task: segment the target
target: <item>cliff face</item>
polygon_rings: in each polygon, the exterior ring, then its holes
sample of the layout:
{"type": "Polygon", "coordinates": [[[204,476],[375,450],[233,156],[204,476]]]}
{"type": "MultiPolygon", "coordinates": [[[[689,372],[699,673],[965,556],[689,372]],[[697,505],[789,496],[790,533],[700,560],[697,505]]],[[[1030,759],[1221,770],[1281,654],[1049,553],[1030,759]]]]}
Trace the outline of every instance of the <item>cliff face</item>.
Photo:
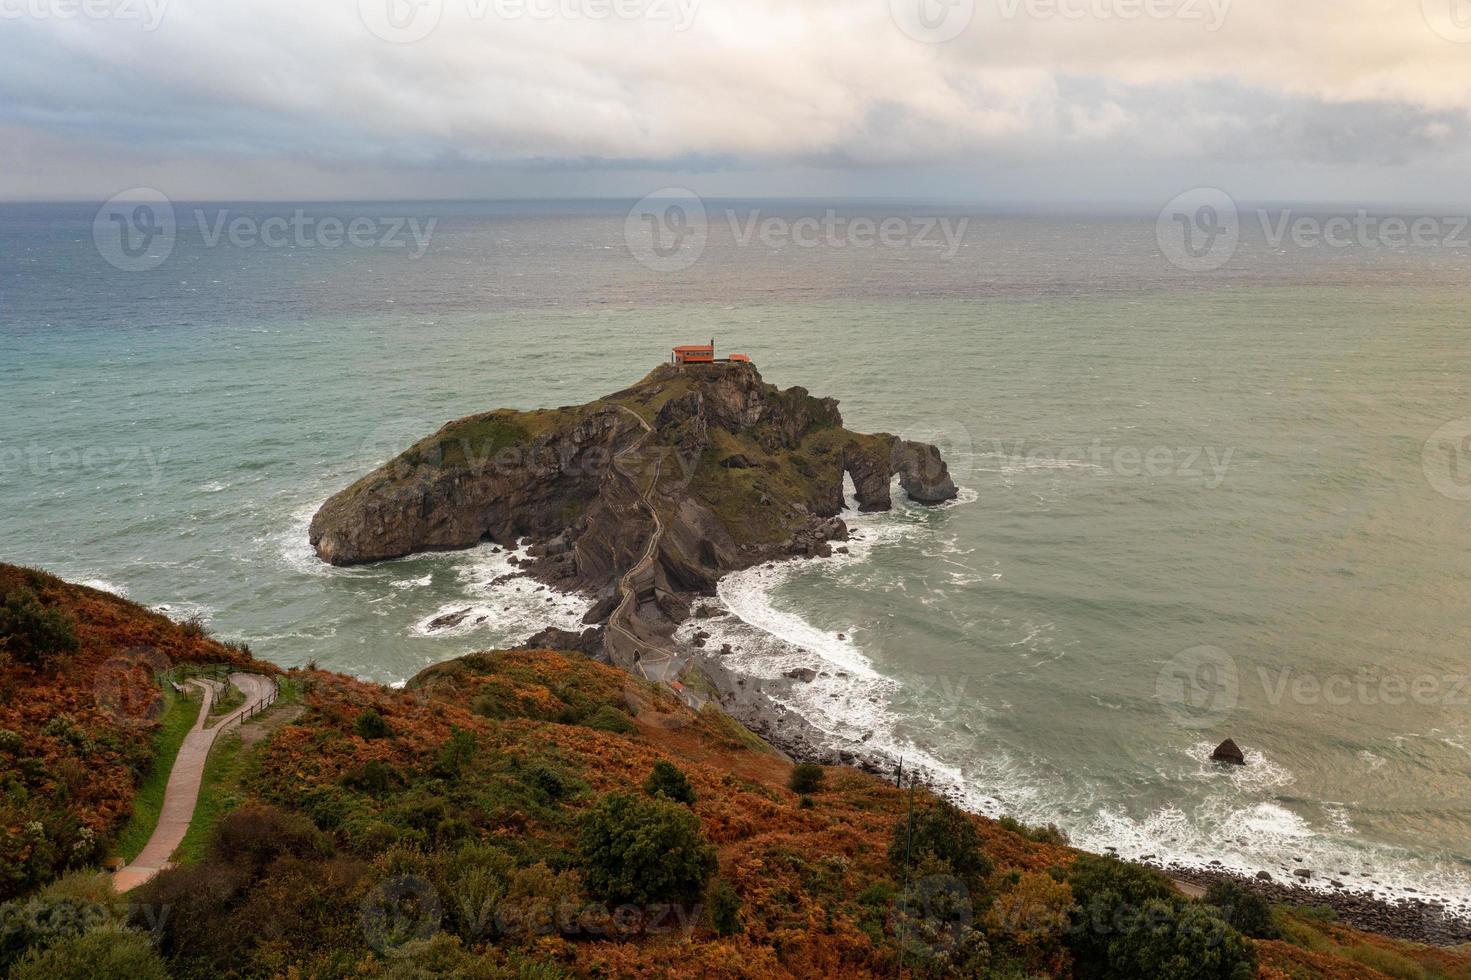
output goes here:
{"type": "Polygon", "coordinates": [[[663,527],[649,584],[658,593],[708,590],[723,573],[783,555],[824,553],[827,539],[842,536],[843,476],[851,475],[863,510],[890,508],[890,483],[896,473],[910,499],[931,504],[954,498],[957,491],[936,448],[886,435],[864,435],[845,430],[836,401],[766,384],[749,363],[680,368],[661,366],[636,385],[581,407],[535,412],[499,411],[454,422],[326,502],[311,524],[310,539],[323,561],[345,566],[427,551],[468,548],[488,539],[506,545],[529,537],[536,575],[593,590],[604,589],[639,559],[654,532],[643,499],[659,513],[663,527]]]}

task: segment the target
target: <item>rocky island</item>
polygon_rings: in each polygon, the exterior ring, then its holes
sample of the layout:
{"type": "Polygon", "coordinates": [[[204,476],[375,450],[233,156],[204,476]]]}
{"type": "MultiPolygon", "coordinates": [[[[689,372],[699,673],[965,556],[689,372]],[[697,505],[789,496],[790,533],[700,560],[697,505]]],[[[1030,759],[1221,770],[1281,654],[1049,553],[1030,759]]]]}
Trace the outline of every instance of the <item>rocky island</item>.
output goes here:
{"type": "Polygon", "coordinates": [[[669,526],[658,553],[658,577],[668,592],[707,590],[721,574],[777,557],[821,552],[823,542],[841,535],[844,475],[851,476],[863,511],[888,509],[892,476],[897,474],[910,500],[940,504],[958,492],[937,449],[885,434],[865,435],[846,430],[836,400],[767,384],[749,361],[728,364],[660,366],[634,386],[581,406],[525,412],[502,409],[452,422],[326,502],[311,523],[310,539],[321,559],[338,566],[377,561],[427,551],[469,548],[488,540],[508,546],[526,537],[539,547],[538,577],[592,590],[609,587],[616,571],[636,559],[640,544],[627,521],[640,510],[641,491],[656,477],[653,500],[669,526]]]}
{"type": "MultiPolygon", "coordinates": [[[[778,724],[768,699],[729,680],[711,657],[673,642],[675,627],[690,616],[694,597],[712,593],[722,574],[774,560],[831,555],[832,542],[844,540],[845,478],[851,478],[859,508],[867,512],[890,509],[894,476],[910,500],[933,505],[955,498],[958,491],[937,448],[886,434],[863,434],[846,429],[836,400],[767,384],[749,361],[733,363],[660,365],[637,384],[582,406],[535,411],[498,410],[452,422],[327,501],[312,521],[309,537],[320,559],[338,565],[372,562],[432,550],[465,549],[490,541],[506,547],[529,543],[522,572],[552,586],[596,595],[584,636],[541,635],[536,644],[582,649],[626,669],[666,682],[689,681],[691,670],[740,719],[771,736],[778,724]]],[[[782,717],[785,738],[811,750],[798,719],[782,717]]]]}

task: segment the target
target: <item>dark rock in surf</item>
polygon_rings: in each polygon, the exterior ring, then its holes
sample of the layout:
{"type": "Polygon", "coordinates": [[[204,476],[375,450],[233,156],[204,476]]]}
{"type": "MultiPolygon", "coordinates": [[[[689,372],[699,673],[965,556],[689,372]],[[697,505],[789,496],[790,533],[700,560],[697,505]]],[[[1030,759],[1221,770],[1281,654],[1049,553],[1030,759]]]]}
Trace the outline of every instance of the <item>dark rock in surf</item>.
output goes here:
{"type": "Polygon", "coordinates": [[[1211,753],[1210,760],[1236,765],[1245,765],[1246,760],[1243,752],[1232,739],[1227,738],[1211,753]]]}
{"type": "Polygon", "coordinates": [[[427,626],[427,631],[436,632],[455,627],[461,624],[469,617],[473,610],[468,608],[440,616],[430,621],[427,626]]]}

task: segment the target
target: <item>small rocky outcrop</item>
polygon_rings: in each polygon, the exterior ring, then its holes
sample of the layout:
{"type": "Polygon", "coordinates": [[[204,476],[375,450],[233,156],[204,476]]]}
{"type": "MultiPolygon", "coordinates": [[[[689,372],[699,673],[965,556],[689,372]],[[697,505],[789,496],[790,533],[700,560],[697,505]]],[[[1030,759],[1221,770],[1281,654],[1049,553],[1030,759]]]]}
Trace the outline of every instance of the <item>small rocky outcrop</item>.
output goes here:
{"type": "Polygon", "coordinates": [[[893,468],[899,475],[901,485],[909,498],[922,504],[936,504],[948,501],[958,496],[958,490],[938,449],[932,445],[908,441],[896,441],[893,449],[894,461],[893,468]]]}
{"type": "Polygon", "coordinates": [[[469,607],[449,613],[444,614],[430,621],[427,625],[428,631],[435,632],[453,628],[463,623],[471,614],[473,610],[469,607]]]}
{"type": "Polygon", "coordinates": [[[596,658],[601,655],[603,644],[603,629],[593,628],[577,633],[549,627],[527,639],[518,649],[531,650],[550,650],[564,652],[571,651],[580,652],[596,658]]]}
{"type": "Polygon", "coordinates": [[[1214,749],[1210,756],[1210,760],[1236,765],[1245,765],[1246,760],[1243,752],[1232,739],[1228,738],[1214,749]]]}

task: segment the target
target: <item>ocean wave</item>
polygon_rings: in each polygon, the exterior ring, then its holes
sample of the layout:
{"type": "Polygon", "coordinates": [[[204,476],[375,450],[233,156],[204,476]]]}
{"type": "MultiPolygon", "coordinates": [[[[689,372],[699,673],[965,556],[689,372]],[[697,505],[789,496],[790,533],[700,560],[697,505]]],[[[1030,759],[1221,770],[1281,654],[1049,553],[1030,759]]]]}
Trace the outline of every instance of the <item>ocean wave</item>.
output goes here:
{"type": "Polygon", "coordinates": [[[80,585],[126,598],[128,594],[125,588],[102,578],[85,578],[77,580],[80,585]]]}

